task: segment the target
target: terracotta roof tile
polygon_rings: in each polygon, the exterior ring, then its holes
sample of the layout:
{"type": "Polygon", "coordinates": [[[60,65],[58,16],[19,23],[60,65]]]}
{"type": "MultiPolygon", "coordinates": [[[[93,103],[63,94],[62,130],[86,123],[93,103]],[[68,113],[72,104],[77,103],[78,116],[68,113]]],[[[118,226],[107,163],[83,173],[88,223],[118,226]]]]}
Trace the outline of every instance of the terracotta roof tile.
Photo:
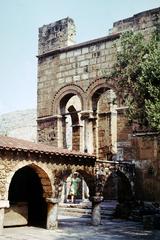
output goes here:
{"type": "Polygon", "coordinates": [[[70,151],[66,149],[59,148],[55,148],[55,147],[40,143],[36,143],[20,139],[13,138],[4,136],[0,136],[0,149],[13,150],[13,151],[16,150],[22,151],[33,152],[41,153],[55,155],[63,155],[67,156],[67,155],[71,156],[75,155],[73,156],[88,158],[97,158],[93,155],[86,153],[74,151],[70,151]]]}

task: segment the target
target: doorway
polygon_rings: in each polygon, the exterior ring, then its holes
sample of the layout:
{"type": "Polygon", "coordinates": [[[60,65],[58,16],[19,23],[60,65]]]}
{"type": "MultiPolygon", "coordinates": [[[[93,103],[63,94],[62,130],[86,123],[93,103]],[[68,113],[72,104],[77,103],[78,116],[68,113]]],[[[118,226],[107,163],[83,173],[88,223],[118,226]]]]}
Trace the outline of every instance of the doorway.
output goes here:
{"type": "Polygon", "coordinates": [[[47,209],[47,204],[44,198],[43,197],[43,190],[40,178],[39,177],[35,170],[30,166],[26,166],[16,171],[16,172],[13,177],[9,188],[9,193],[10,209],[8,209],[8,211],[10,210],[10,216],[8,212],[10,225],[27,225],[39,227],[46,227],[47,209]],[[13,212],[14,213],[16,217],[17,216],[14,222],[11,221],[13,212]]]}

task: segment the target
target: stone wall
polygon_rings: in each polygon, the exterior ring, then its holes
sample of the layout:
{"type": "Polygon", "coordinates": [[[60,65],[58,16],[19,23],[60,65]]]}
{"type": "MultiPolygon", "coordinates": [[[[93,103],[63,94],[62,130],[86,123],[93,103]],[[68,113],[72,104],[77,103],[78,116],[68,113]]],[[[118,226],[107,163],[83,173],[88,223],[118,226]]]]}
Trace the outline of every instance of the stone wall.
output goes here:
{"type": "Polygon", "coordinates": [[[159,23],[160,25],[160,8],[155,8],[157,9],[154,9],[146,11],[136,14],[132,17],[118,21],[113,24],[113,29],[112,27],[111,34],[113,34],[119,32],[123,32],[127,30],[138,31],[143,31],[147,34],[148,31],[152,31],[159,23]]]}
{"type": "MultiPolygon", "coordinates": [[[[141,31],[147,38],[160,22],[160,8],[157,8],[137,14],[130,18],[119,21],[113,24],[113,28],[109,35],[101,38],[96,39],[86,42],[69,46],[66,40],[66,34],[60,36],[64,39],[59,40],[59,33],[57,33],[59,44],[48,48],[43,48],[38,57],[38,95],[37,99],[38,105],[38,140],[54,146],[62,147],[66,147],[65,143],[66,139],[66,124],[65,119],[68,113],[66,110],[67,103],[73,96],[77,96],[82,105],[79,111],[75,111],[80,123],[78,132],[72,131],[72,136],[80,150],[95,154],[98,160],[104,161],[111,160],[113,155],[117,161],[123,160],[137,163],[137,176],[143,176],[143,184],[147,196],[146,186],[151,186],[153,179],[146,180],[145,173],[147,169],[143,159],[148,163],[158,162],[158,148],[155,148],[155,143],[143,143],[143,140],[134,141],[132,128],[128,123],[125,113],[127,106],[123,106],[120,100],[120,94],[117,90],[116,81],[113,79],[104,79],[104,72],[109,74],[115,62],[115,52],[119,45],[119,37],[121,33],[128,30],[132,30],[136,32],[141,31]],[[141,166],[139,175],[138,163],[141,166]],[[64,40],[65,45],[60,45],[64,40]]],[[[41,28],[41,32],[51,28],[51,24],[41,28]]],[[[48,47],[48,41],[43,38],[43,45],[48,47]]],[[[42,39],[40,34],[39,43],[41,46],[42,39]]],[[[64,20],[60,20],[57,24],[62,24],[64,20]]],[[[69,20],[72,24],[74,26],[73,20],[69,20]]],[[[141,183],[137,180],[137,186],[141,183]]]]}
{"type": "Polygon", "coordinates": [[[43,27],[39,28],[39,45],[38,54],[40,55],[49,51],[54,50],[71,45],[75,43],[75,26],[73,20],[70,18],[67,18],[63,19],[54,23],[52,23],[48,25],[44,25],[43,27]]]}
{"type": "MultiPolygon", "coordinates": [[[[54,36],[59,44],[64,41],[65,43],[64,45],[56,46],[43,51],[43,54],[39,54],[38,73],[38,117],[48,116],[53,114],[53,109],[52,102],[55,95],[60,88],[65,85],[74,83],[79,86],[85,91],[88,87],[94,80],[103,76],[103,69],[108,73],[111,69],[115,60],[114,52],[115,52],[114,44],[117,39],[117,33],[128,30],[139,31],[145,30],[152,31],[157,25],[160,21],[160,12],[159,8],[154,10],[148,11],[135,15],[131,18],[122,20],[113,24],[113,31],[112,35],[75,45],[69,47],[70,44],[65,40],[68,32],[66,30],[65,35],[60,36],[63,40],[59,40],[59,37],[54,36]]],[[[64,19],[63,19],[55,23],[47,25],[45,25],[41,28],[40,27],[40,32],[47,31],[46,29],[50,29],[52,25],[54,26],[59,25],[63,25],[64,19]]],[[[47,45],[49,41],[44,38],[42,45],[47,45]]],[[[73,20],[69,19],[65,19],[66,25],[69,20],[74,26],[73,20]]],[[[42,32],[39,38],[39,45],[42,41],[42,32]]],[[[48,34],[51,39],[53,34],[52,34],[49,30],[48,34]]],[[[57,28],[57,32],[61,32],[61,30],[57,28]]]]}
{"type": "MultiPolygon", "coordinates": [[[[114,62],[114,53],[115,49],[112,47],[116,41],[111,37],[106,38],[106,39],[88,43],[78,47],[72,49],[66,49],[58,54],[53,52],[53,56],[43,57],[39,59],[38,70],[38,117],[42,117],[52,115],[54,112],[54,108],[53,104],[54,98],[59,89],[65,85],[75,84],[82,88],[85,92],[92,82],[103,75],[103,70],[110,71],[112,66],[114,62]]],[[[113,38],[116,39],[116,37],[113,38]]]]}
{"type": "Polygon", "coordinates": [[[136,170],[136,177],[137,175],[136,184],[136,193],[138,197],[138,198],[143,199],[150,201],[160,201],[160,189],[159,185],[160,175],[160,141],[159,136],[153,133],[153,135],[147,134],[140,134],[136,133],[131,139],[132,151],[134,154],[136,161],[135,160],[136,170]]]}

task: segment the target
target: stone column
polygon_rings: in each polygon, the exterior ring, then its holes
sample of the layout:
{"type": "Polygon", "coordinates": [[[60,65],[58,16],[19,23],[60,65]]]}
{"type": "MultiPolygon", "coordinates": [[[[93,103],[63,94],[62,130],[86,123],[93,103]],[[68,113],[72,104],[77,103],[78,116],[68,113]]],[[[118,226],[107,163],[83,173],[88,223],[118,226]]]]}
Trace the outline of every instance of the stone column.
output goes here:
{"type": "Polygon", "coordinates": [[[108,102],[110,110],[110,134],[111,138],[110,140],[111,148],[111,152],[113,153],[117,153],[117,109],[116,111],[117,106],[114,102],[116,98],[116,96],[113,90],[111,88],[108,92],[108,102]]]}
{"type": "Polygon", "coordinates": [[[103,197],[101,196],[94,196],[92,199],[92,224],[93,226],[97,226],[101,224],[101,203],[103,199],[103,197]]]}
{"type": "Polygon", "coordinates": [[[92,111],[85,111],[81,112],[81,119],[84,120],[84,151],[89,153],[93,153],[93,118],[94,120],[92,111]]]}
{"type": "Polygon", "coordinates": [[[0,200],[0,234],[1,236],[3,232],[3,228],[4,216],[4,210],[5,208],[9,208],[9,201],[7,200],[0,200]]]}
{"type": "Polygon", "coordinates": [[[67,144],[66,131],[66,116],[61,116],[63,117],[59,117],[57,124],[58,122],[58,135],[59,133],[58,137],[59,141],[58,142],[58,146],[65,148],[67,148],[67,144]]]}
{"type": "Polygon", "coordinates": [[[46,228],[49,230],[53,230],[57,228],[58,226],[58,199],[51,198],[47,198],[46,200],[48,205],[47,217],[47,221],[46,228]]]}
{"type": "Polygon", "coordinates": [[[82,176],[82,202],[85,201],[85,197],[84,193],[85,189],[84,184],[85,184],[84,179],[82,176]]]}
{"type": "Polygon", "coordinates": [[[61,115],[58,115],[54,116],[57,122],[57,147],[63,147],[64,141],[63,136],[64,138],[63,131],[64,131],[63,127],[63,123],[62,116],[61,115]]]}

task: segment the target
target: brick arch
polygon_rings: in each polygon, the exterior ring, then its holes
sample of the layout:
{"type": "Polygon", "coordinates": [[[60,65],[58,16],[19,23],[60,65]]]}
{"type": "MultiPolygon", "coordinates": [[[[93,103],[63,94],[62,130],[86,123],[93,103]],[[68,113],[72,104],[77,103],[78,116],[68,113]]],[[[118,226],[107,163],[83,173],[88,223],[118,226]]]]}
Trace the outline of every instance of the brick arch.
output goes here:
{"type": "Polygon", "coordinates": [[[118,177],[118,182],[119,180],[121,181],[119,185],[120,185],[120,189],[118,191],[118,200],[122,202],[127,200],[131,200],[134,195],[133,189],[132,186],[132,180],[131,180],[126,172],[122,170],[118,169],[117,170],[111,171],[106,177],[106,178],[103,189],[103,193],[104,195],[105,188],[107,185],[108,184],[109,186],[109,181],[114,174],[116,174],[116,177],[118,177]],[[123,191],[124,189],[124,193],[123,191]]]}
{"type": "Polygon", "coordinates": [[[103,90],[107,90],[111,89],[114,90],[118,98],[119,96],[118,91],[116,87],[113,83],[114,80],[110,80],[106,81],[106,78],[100,78],[98,79],[97,79],[90,84],[86,91],[87,97],[87,107],[90,111],[91,110],[93,109],[94,101],[94,94],[95,96],[96,92],[101,91],[103,92],[103,90]]]}
{"type": "Polygon", "coordinates": [[[125,171],[125,169],[121,168],[118,167],[117,170],[114,169],[109,172],[106,176],[105,184],[107,182],[109,177],[114,173],[119,173],[123,175],[127,180],[130,184],[131,186],[132,184],[131,185],[132,181],[132,180],[130,176],[129,175],[128,171],[125,171]]]}
{"type": "Polygon", "coordinates": [[[9,189],[12,179],[14,175],[19,170],[23,168],[28,166],[29,167],[33,169],[40,179],[41,185],[42,183],[43,192],[43,196],[44,198],[48,198],[52,196],[53,194],[53,187],[51,183],[51,180],[49,176],[50,175],[47,171],[47,169],[43,169],[42,167],[37,165],[37,164],[32,163],[30,164],[27,163],[25,164],[20,163],[15,166],[15,167],[9,174],[7,178],[6,195],[7,193],[6,199],[8,199],[9,189]]]}
{"type": "Polygon", "coordinates": [[[95,194],[95,182],[94,175],[91,173],[87,171],[79,169],[77,169],[76,172],[78,172],[84,179],[89,189],[89,194],[90,198],[94,196],[95,194]]]}
{"type": "Polygon", "coordinates": [[[54,171],[54,178],[55,196],[53,197],[57,198],[61,198],[60,197],[62,193],[63,184],[67,177],[68,177],[75,172],[78,172],[84,179],[89,189],[89,193],[91,197],[92,195],[93,197],[95,188],[94,183],[94,177],[92,171],[93,170],[89,171],[89,169],[82,169],[82,167],[71,167],[66,170],[67,169],[55,170],[54,171]]]}
{"type": "Polygon", "coordinates": [[[80,98],[82,106],[82,109],[85,109],[86,101],[86,97],[85,93],[81,87],[77,85],[73,84],[69,84],[62,87],[60,88],[55,95],[52,102],[52,108],[51,110],[52,114],[59,114],[61,113],[60,108],[61,107],[60,105],[64,99],[65,104],[69,99],[69,98],[75,95],[76,95],[80,98]]]}

